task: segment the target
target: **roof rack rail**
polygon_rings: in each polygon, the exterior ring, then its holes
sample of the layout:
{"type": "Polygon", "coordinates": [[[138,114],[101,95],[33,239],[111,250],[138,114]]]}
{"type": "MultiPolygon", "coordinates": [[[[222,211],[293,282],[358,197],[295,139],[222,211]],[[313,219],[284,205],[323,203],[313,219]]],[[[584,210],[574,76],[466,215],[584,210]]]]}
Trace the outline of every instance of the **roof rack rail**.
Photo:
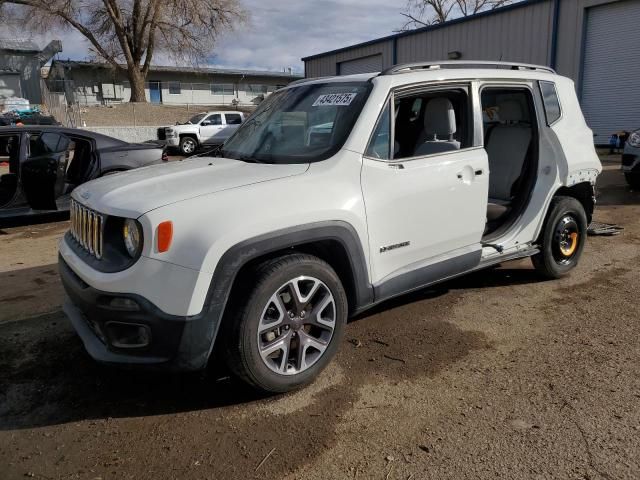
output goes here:
{"type": "Polygon", "coordinates": [[[494,68],[498,69],[503,68],[508,68],[514,70],[526,70],[541,71],[556,74],[555,70],[549,67],[538,65],[510,62],[492,61],[434,61],[430,62],[424,62],[401,64],[393,66],[383,71],[380,75],[391,75],[410,72],[418,70],[432,70],[444,68],[454,68],[475,67],[494,68]]]}
{"type": "Polygon", "coordinates": [[[319,80],[327,78],[334,78],[331,76],[321,76],[319,77],[311,77],[299,79],[289,83],[285,86],[291,86],[312,81],[319,80]]]}

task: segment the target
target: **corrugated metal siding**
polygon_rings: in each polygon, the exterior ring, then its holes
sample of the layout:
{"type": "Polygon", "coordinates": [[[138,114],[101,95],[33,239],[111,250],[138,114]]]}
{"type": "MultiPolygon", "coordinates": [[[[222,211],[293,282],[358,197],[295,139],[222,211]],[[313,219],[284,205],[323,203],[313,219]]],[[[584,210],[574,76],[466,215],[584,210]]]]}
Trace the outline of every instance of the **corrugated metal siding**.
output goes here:
{"type": "Polygon", "coordinates": [[[552,2],[530,4],[529,6],[479,18],[447,27],[398,38],[397,55],[398,63],[447,59],[448,52],[457,51],[462,52],[462,60],[497,60],[544,64],[548,62],[552,23],[552,2]]]}
{"type": "Polygon", "coordinates": [[[637,24],[640,17],[640,1],[628,0],[608,5],[590,8],[587,12],[587,16],[581,98],[583,111],[587,122],[596,134],[596,141],[605,143],[609,135],[621,130],[632,130],[640,127],[640,29],[637,24]]]}
{"type": "Polygon", "coordinates": [[[329,55],[314,59],[305,62],[305,77],[312,77],[328,76],[337,74],[337,65],[342,62],[379,54],[382,55],[382,68],[384,69],[393,65],[393,41],[388,40],[365,46],[351,49],[347,51],[329,55]]]}
{"type": "Polygon", "coordinates": [[[363,73],[378,72],[382,70],[383,59],[381,54],[370,56],[344,62],[338,63],[338,71],[339,75],[347,75],[363,73]]]}

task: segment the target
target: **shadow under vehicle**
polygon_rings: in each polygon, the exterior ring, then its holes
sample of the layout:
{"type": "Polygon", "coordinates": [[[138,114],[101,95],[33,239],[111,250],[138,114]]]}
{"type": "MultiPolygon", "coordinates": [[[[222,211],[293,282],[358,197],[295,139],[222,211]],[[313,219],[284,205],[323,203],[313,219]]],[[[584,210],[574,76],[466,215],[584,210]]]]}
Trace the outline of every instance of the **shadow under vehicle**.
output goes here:
{"type": "Polygon", "coordinates": [[[79,185],[93,179],[106,175],[167,161],[164,147],[156,144],[132,144],[100,134],[84,130],[53,126],[33,125],[29,126],[0,127],[0,220],[5,219],[68,210],[70,193],[79,185]]]}

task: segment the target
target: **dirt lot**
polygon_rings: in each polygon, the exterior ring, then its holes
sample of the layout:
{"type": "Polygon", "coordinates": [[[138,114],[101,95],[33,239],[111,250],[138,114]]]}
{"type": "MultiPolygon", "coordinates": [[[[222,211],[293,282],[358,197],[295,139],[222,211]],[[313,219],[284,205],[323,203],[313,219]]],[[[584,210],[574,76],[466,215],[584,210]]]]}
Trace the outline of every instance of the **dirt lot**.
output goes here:
{"type": "Polygon", "coordinates": [[[1,230],[0,234],[0,478],[144,479],[175,478],[381,479],[550,478],[603,479],[640,478],[640,301],[640,193],[629,192],[615,164],[608,164],[601,180],[600,204],[595,220],[623,224],[623,236],[590,238],[579,268],[562,281],[540,282],[527,261],[505,264],[499,269],[481,272],[387,304],[350,323],[339,356],[312,387],[290,395],[260,399],[221,372],[171,378],[103,369],[89,360],[60,310],[62,293],[56,271],[56,244],[66,227],[65,222],[1,230]]]}

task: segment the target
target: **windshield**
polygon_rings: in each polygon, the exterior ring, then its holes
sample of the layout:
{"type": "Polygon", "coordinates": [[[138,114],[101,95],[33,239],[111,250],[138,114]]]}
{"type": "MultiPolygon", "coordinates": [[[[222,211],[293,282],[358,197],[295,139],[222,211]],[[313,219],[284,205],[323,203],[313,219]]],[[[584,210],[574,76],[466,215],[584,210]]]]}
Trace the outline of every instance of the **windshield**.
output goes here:
{"type": "Polygon", "coordinates": [[[345,142],[371,90],[371,84],[366,82],[345,82],[304,85],[276,92],[267,98],[250,117],[224,145],[223,156],[236,159],[268,163],[306,163],[324,160],[337,152],[345,142]]]}
{"type": "Polygon", "coordinates": [[[194,116],[187,122],[193,124],[198,124],[206,115],[206,113],[202,113],[194,116]]]}

